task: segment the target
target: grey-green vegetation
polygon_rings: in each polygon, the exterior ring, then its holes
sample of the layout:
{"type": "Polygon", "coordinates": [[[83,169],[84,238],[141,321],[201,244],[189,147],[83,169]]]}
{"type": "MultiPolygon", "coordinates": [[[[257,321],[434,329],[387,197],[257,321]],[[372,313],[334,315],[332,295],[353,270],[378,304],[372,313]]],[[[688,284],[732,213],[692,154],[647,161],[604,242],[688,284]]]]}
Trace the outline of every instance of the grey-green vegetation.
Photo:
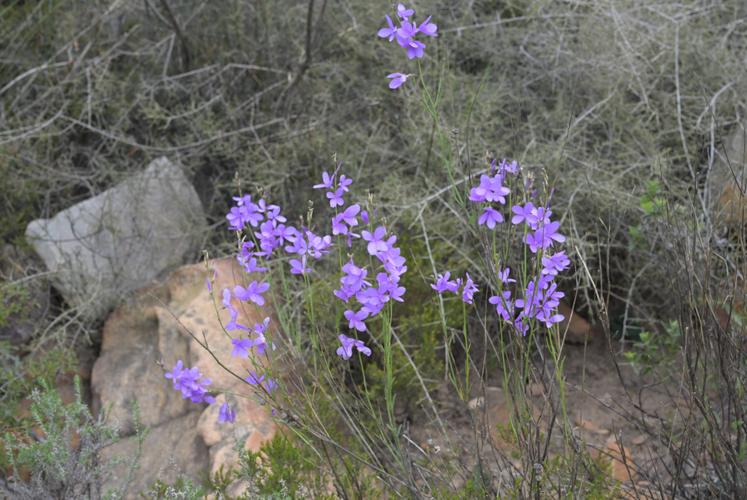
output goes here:
{"type": "MultiPolygon", "coordinates": [[[[604,326],[606,336],[635,341],[629,359],[659,384],[682,379],[688,412],[656,434],[669,446],[664,468],[646,479],[656,493],[684,497],[737,496],[747,490],[744,314],[744,225],[726,230],[712,222],[707,179],[725,139],[744,118],[747,90],[747,4],[738,0],[427,0],[413,5],[439,22],[439,36],[420,66],[394,52],[375,36],[392,4],[360,0],[316,1],[177,0],[13,0],[0,4],[0,235],[2,242],[25,250],[24,229],[33,218],[49,215],[102,191],[164,154],[183,165],[196,186],[212,224],[202,246],[215,256],[234,251],[223,217],[238,190],[264,193],[296,220],[307,215],[312,183],[338,159],[402,235],[401,246],[409,261],[408,291],[413,301],[397,311],[402,350],[393,350],[394,380],[388,380],[383,362],[357,368],[341,384],[359,389],[364,371],[368,394],[396,393],[399,423],[436,418],[422,409],[425,394],[451,375],[443,364],[444,352],[453,352],[458,372],[465,343],[485,350],[482,330],[467,342],[441,334],[442,313],[456,320],[451,329],[477,323],[452,302],[442,312],[430,298],[433,260],[445,269],[473,271],[487,283],[491,266],[469,260],[475,232],[460,210],[465,191],[490,156],[514,158],[553,188],[552,205],[561,218],[576,265],[560,282],[577,309],[604,326]],[[422,72],[422,84],[439,92],[426,96],[415,79],[395,93],[387,89],[385,75],[393,71],[422,72]],[[732,319],[725,328],[719,310],[732,319]]],[[[376,497],[389,490],[401,495],[453,498],[574,495],[603,498],[619,491],[606,466],[581,449],[576,455],[546,460],[541,471],[497,481],[480,459],[468,466],[416,460],[399,430],[385,422],[361,422],[360,437],[344,433],[345,419],[330,392],[321,391],[301,400],[294,443],[274,443],[265,453],[294,464],[293,475],[282,478],[257,468],[248,456],[237,473],[255,477],[259,493],[285,499],[307,492],[376,497]],[[457,488],[434,472],[441,470],[466,479],[457,488]],[[331,487],[327,491],[313,480],[322,466],[331,487]]],[[[66,409],[55,402],[41,373],[20,359],[95,333],[96,325],[82,325],[62,303],[55,311],[63,320],[40,325],[40,338],[28,348],[2,347],[3,364],[30,383],[2,385],[2,426],[5,473],[22,464],[32,469],[30,487],[66,487],[56,470],[56,450],[18,440],[28,429],[9,410],[25,397],[33,396],[36,423],[59,422],[62,436],[76,425],[92,435],[91,453],[112,435],[77,402],[66,409]]],[[[512,392],[518,424],[507,431],[527,458],[541,459],[542,432],[518,393],[512,392]]],[[[155,497],[199,496],[208,488],[220,490],[220,477],[202,484],[154,485],[155,497]]],[[[23,293],[14,282],[0,289],[0,324],[23,308],[23,293]]],[[[68,461],[87,469],[91,482],[99,472],[82,450],[68,461]]],[[[333,370],[309,375],[325,389],[334,389],[333,370]]],[[[644,415],[629,415],[643,432],[653,431],[644,415]]],[[[562,364],[549,374],[549,384],[562,384],[562,364]]],[[[384,412],[382,407],[352,407],[362,414],[384,412]]],[[[497,359],[481,364],[482,371],[499,370],[497,359]]]]}

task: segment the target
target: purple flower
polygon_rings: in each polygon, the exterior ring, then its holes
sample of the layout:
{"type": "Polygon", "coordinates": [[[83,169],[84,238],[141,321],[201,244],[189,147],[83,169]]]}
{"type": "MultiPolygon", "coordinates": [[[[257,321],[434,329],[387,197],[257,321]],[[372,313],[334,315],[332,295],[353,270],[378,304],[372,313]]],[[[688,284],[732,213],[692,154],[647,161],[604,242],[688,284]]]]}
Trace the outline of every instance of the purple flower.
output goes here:
{"type": "Polygon", "coordinates": [[[406,289],[398,284],[399,276],[395,275],[391,275],[384,273],[379,273],[377,276],[377,282],[382,293],[387,294],[386,300],[391,299],[400,302],[404,302],[403,296],[406,291],[406,289]]]}
{"type": "Polygon", "coordinates": [[[469,200],[473,202],[497,202],[501,204],[505,204],[505,196],[509,194],[510,190],[502,185],[502,178],[500,175],[490,176],[483,174],[480,179],[480,184],[470,189],[469,200]]]}
{"type": "Polygon", "coordinates": [[[490,229],[495,228],[496,224],[501,223],[504,221],[503,215],[492,207],[489,206],[485,207],[483,212],[478,219],[478,225],[486,225],[490,229]]]}
{"type": "Polygon", "coordinates": [[[364,280],[367,275],[367,270],[364,268],[357,267],[352,259],[342,267],[342,271],[345,273],[340,281],[343,286],[354,294],[365,286],[370,286],[370,283],[364,280]]]}
{"type": "Polygon", "coordinates": [[[410,16],[411,16],[416,12],[412,9],[407,9],[404,5],[400,3],[397,7],[397,14],[400,19],[404,20],[408,20],[410,16]]]}
{"type": "Polygon", "coordinates": [[[557,285],[540,279],[537,284],[533,281],[528,284],[523,299],[517,299],[515,302],[516,307],[523,308],[520,317],[531,318],[535,318],[539,321],[543,322],[549,328],[554,324],[564,319],[563,315],[557,314],[555,310],[564,296],[563,292],[557,291],[557,285]]]}
{"type": "Polygon", "coordinates": [[[306,235],[308,242],[308,254],[317,259],[321,258],[323,254],[329,253],[329,248],[332,244],[332,240],[330,235],[320,236],[316,235],[312,232],[307,230],[306,235]]]}
{"type": "Polygon", "coordinates": [[[288,242],[292,242],[296,237],[299,233],[298,230],[291,226],[287,226],[283,224],[278,224],[275,228],[274,233],[277,238],[281,241],[281,245],[283,240],[288,242]]]}
{"type": "Polygon", "coordinates": [[[527,332],[528,332],[529,326],[524,320],[525,318],[521,316],[518,316],[514,322],[514,326],[518,334],[523,335],[521,336],[526,336],[527,332]]]}
{"type": "Polygon", "coordinates": [[[392,79],[389,83],[389,88],[393,90],[398,88],[404,84],[408,80],[409,75],[397,72],[389,74],[386,78],[392,79]]]}
{"type": "Polygon", "coordinates": [[[269,269],[265,267],[260,267],[256,258],[252,257],[247,261],[243,260],[239,254],[238,258],[239,262],[244,268],[245,272],[249,274],[254,273],[260,273],[265,272],[269,269]]]}
{"type": "Polygon", "coordinates": [[[406,20],[401,20],[401,24],[396,33],[396,39],[399,45],[403,48],[408,48],[413,40],[413,38],[417,33],[417,27],[413,24],[406,20]]]}
{"type": "Polygon", "coordinates": [[[429,22],[431,19],[431,15],[423,21],[418,28],[419,32],[426,36],[437,37],[437,24],[429,22]]]}
{"type": "Polygon", "coordinates": [[[255,372],[250,370],[248,375],[244,380],[251,385],[256,386],[263,388],[266,392],[271,393],[277,386],[276,382],[270,378],[266,378],[264,374],[259,375],[255,372]]]}
{"type": "Polygon", "coordinates": [[[259,211],[256,204],[250,203],[251,204],[246,204],[240,207],[244,221],[249,224],[253,227],[257,227],[264,217],[259,211]]]}
{"type": "Polygon", "coordinates": [[[506,321],[511,321],[514,314],[514,305],[511,300],[511,291],[505,291],[497,296],[491,296],[489,299],[489,303],[495,305],[497,313],[506,321]]]}
{"type": "Polygon", "coordinates": [[[394,24],[391,18],[387,14],[385,17],[387,21],[388,27],[383,28],[378,31],[377,35],[382,38],[387,38],[390,42],[394,40],[397,32],[397,29],[394,24]]]}
{"type": "Polygon", "coordinates": [[[253,281],[245,288],[237,284],[234,289],[234,295],[242,301],[250,301],[261,307],[265,304],[265,298],[261,295],[268,290],[270,286],[268,283],[258,283],[257,281],[253,281]]]}
{"type": "Polygon", "coordinates": [[[252,341],[253,346],[258,355],[263,355],[267,347],[267,341],[265,337],[264,333],[258,333],[257,338],[252,341]]]}
{"type": "Polygon", "coordinates": [[[369,255],[375,256],[381,252],[385,252],[389,249],[389,245],[384,239],[386,235],[386,229],[382,226],[378,226],[373,233],[366,231],[362,231],[361,235],[364,240],[369,242],[367,248],[369,255]]]}
{"type": "Polygon", "coordinates": [[[286,245],[284,250],[288,253],[295,254],[302,256],[306,254],[308,250],[308,246],[303,234],[297,232],[291,239],[291,245],[286,245]]]}
{"type": "Polygon", "coordinates": [[[509,163],[506,159],[503,159],[500,164],[498,168],[499,173],[504,174],[509,173],[514,175],[518,173],[519,169],[518,163],[514,160],[509,163]]]}
{"type": "Polygon", "coordinates": [[[270,317],[265,317],[262,323],[256,323],[253,327],[254,331],[258,334],[260,335],[264,334],[269,326],[270,321],[270,317]]]}
{"type": "Polygon", "coordinates": [[[449,292],[456,293],[457,292],[461,282],[461,280],[449,281],[450,274],[447,270],[443,275],[439,274],[435,284],[431,284],[432,289],[436,290],[440,294],[445,292],[449,292]]]}
{"type": "Polygon", "coordinates": [[[232,410],[228,403],[224,402],[221,406],[219,410],[218,423],[231,423],[235,421],[236,415],[234,410],[232,410]]]}
{"type": "Polygon", "coordinates": [[[515,215],[512,217],[511,222],[512,224],[517,225],[522,222],[526,222],[529,224],[534,217],[533,212],[535,209],[534,205],[530,202],[528,202],[523,206],[519,205],[515,205],[512,207],[512,211],[515,215]]]}
{"type": "Polygon", "coordinates": [[[356,291],[351,290],[349,287],[343,286],[339,289],[333,291],[333,294],[341,300],[346,303],[355,295],[356,291]]]}
{"type": "Polygon", "coordinates": [[[223,298],[222,303],[229,312],[230,316],[230,320],[225,326],[226,331],[240,330],[244,330],[248,331],[247,327],[238,323],[237,321],[238,315],[238,311],[232,306],[231,302],[231,294],[230,289],[224,287],[223,292],[223,298]]]}
{"type": "Polygon", "coordinates": [[[540,249],[545,249],[550,247],[555,242],[564,242],[566,238],[557,232],[561,223],[557,222],[551,222],[551,223],[544,225],[533,233],[527,233],[525,240],[526,244],[529,245],[531,252],[535,253],[540,249]]]}
{"type": "MultiPolygon", "coordinates": [[[[417,27],[410,19],[415,10],[406,8],[403,4],[399,4],[397,10],[397,16],[400,24],[398,28],[393,21],[388,15],[386,16],[387,26],[381,29],[377,33],[379,37],[388,39],[390,42],[396,39],[398,45],[405,49],[408,59],[421,58],[424,56],[425,44],[415,38],[420,32],[423,36],[433,37],[437,37],[437,24],[430,22],[432,17],[428,17],[417,27]]],[[[401,86],[406,80],[408,76],[401,73],[394,73],[387,76],[392,80],[389,85],[390,89],[395,89],[401,86]]]]}
{"type": "Polygon", "coordinates": [[[330,176],[328,172],[324,171],[322,175],[322,183],[313,185],[313,189],[332,189],[334,183],[335,175],[330,176]]]}
{"type": "Polygon", "coordinates": [[[356,299],[362,304],[362,312],[364,312],[371,317],[379,313],[383,308],[385,304],[389,299],[389,297],[383,289],[372,287],[365,290],[359,291],[356,295],[356,299]]]}
{"type": "Polygon", "coordinates": [[[407,268],[405,265],[406,260],[401,255],[400,249],[393,246],[392,246],[385,252],[381,252],[376,256],[382,263],[385,269],[395,281],[398,281],[400,276],[406,272],[407,268]]]}
{"type": "Polygon", "coordinates": [[[515,279],[509,278],[510,270],[510,268],[506,267],[505,269],[501,270],[498,271],[497,277],[503,284],[514,283],[517,281],[515,279]]]}
{"type": "Polygon", "coordinates": [[[311,269],[306,266],[307,262],[307,258],[305,255],[300,259],[291,259],[289,262],[291,266],[290,272],[295,275],[311,273],[311,269]]]}
{"type": "Polygon", "coordinates": [[[570,266],[570,260],[563,250],[551,256],[542,256],[542,267],[543,265],[542,273],[543,275],[556,276],[560,272],[561,272],[570,266]]]}
{"type": "Polygon", "coordinates": [[[282,244],[282,239],[279,237],[282,233],[278,231],[285,228],[283,224],[278,225],[273,221],[268,220],[261,224],[258,232],[255,232],[255,237],[259,240],[260,252],[255,252],[255,256],[262,256],[271,255],[275,248],[276,248],[282,244]]]}
{"type": "Polygon", "coordinates": [[[238,207],[232,207],[226,217],[229,223],[229,229],[232,230],[239,231],[243,229],[245,224],[242,215],[241,209],[238,207]]]}
{"type": "Polygon", "coordinates": [[[332,235],[344,235],[348,234],[348,227],[343,221],[342,213],[335,216],[332,220],[332,235]]]}
{"type": "Polygon", "coordinates": [[[349,322],[349,328],[357,330],[363,332],[367,330],[364,320],[369,316],[369,312],[364,309],[359,310],[361,311],[355,312],[351,310],[347,310],[344,312],[344,316],[349,322]]]}
{"type": "Polygon", "coordinates": [[[411,40],[407,48],[407,56],[409,59],[420,58],[424,57],[424,51],[426,47],[422,42],[415,40],[411,40]]]}
{"type": "Polygon", "coordinates": [[[249,349],[251,349],[253,345],[253,341],[249,339],[232,339],[232,343],[234,347],[231,353],[232,356],[237,357],[247,358],[249,354],[249,349]]]}
{"type": "Polygon", "coordinates": [[[265,337],[265,333],[269,325],[270,319],[269,317],[266,317],[262,323],[258,323],[253,326],[253,329],[257,336],[257,339],[252,340],[252,344],[257,353],[263,355],[267,347],[267,342],[265,337]]]}
{"type": "Polygon", "coordinates": [[[476,286],[468,273],[466,273],[466,280],[465,280],[462,292],[462,299],[465,303],[469,304],[473,304],[473,296],[478,290],[477,286],[476,286]]]}
{"type": "Polygon", "coordinates": [[[268,220],[279,223],[283,223],[287,221],[285,217],[280,214],[280,207],[276,205],[269,205],[266,209],[266,216],[268,220]]]}
{"type": "Polygon", "coordinates": [[[353,184],[353,180],[347,177],[344,174],[340,176],[339,182],[339,186],[344,192],[348,192],[349,190],[349,186],[353,184]]]}
{"type": "Polygon", "coordinates": [[[351,359],[353,348],[365,356],[370,357],[371,353],[371,349],[365,346],[365,344],[361,341],[356,339],[350,338],[343,334],[339,334],[338,338],[341,344],[341,345],[336,352],[339,356],[346,360],[351,359]]]}
{"type": "Polygon", "coordinates": [[[333,208],[344,205],[344,201],[342,197],[344,193],[344,188],[338,188],[338,189],[326,193],[326,197],[328,198],[331,207],[333,208]]]}
{"type": "Polygon", "coordinates": [[[205,402],[211,404],[215,402],[215,398],[207,392],[207,386],[211,385],[211,380],[206,378],[202,378],[198,368],[184,369],[182,360],[178,360],[172,369],[172,371],[165,374],[165,378],[172,380],[173,388],[181,392],[183,398],[189,398],[192,402],[197,403],[205,402]]]}
{"type": "Polygon", "coordinates": [[[531,202],[527,202],[524,206],[516,205],[512,209],[514,215],[511,222],[514,224],[519,224],[524,221],[532,230],[538,230],[543,226],[551,224],[550,217],[552,212],[549,208],[543,207],[535,207],[531,202]]]}

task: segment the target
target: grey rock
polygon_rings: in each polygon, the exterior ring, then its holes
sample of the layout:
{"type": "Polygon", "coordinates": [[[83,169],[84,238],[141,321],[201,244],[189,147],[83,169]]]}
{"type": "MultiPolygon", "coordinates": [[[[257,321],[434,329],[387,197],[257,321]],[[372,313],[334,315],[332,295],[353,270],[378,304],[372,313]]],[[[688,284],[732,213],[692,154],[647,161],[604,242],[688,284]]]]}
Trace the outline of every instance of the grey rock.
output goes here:
{"type": "Polygon", "coordinates": [[[99,458],[111,468],[102,488],[104,495],[111,492],[124,493],[124,498],[141,498],[140,493],[148,490],[158,480],[170,485],[181,477],[191,479],[194,484],[200,484],[204,478],[205,472],[209,467],[209,451],[197,433],[196,426],[201,411],[196,411],[149,430],[145,437],[139,450],[138,435],[125,438],[101,450],[99,458]]]}
{"type": "Polygon", "coordinates": [[[198,250],[206,223],[203,207],[195,190],[178,166],[163,157],[153,161],[144,172],[129,179],[99,195],[68,208],[49,219],[41,219],[30,222],[25,234],[52,274],[54,283],[68,303],[79,308],[88,318],[101,318],[128,293],[149,283],[166,271],[182,264],[198,250]]]}

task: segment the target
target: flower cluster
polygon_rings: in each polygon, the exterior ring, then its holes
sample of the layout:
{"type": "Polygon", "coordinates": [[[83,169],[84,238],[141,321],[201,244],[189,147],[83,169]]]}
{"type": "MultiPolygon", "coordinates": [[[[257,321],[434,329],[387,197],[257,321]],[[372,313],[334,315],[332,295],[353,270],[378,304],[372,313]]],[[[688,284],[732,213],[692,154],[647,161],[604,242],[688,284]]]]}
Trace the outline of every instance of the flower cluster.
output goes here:
{"type": "Polygon", "coordinates": [[[544,250],[550,248],[554,242],[561,243],[565,241],[565,237],[557,232],[561,224],[557,221],[553,222],[550,218],[552,214],[550,209],[546,207],[535,207],[531,202],[527,202],[524,206],[516,205],[511,208],[514,214],[511,221],[514,226],[523,222],[532,230],[525,235],[525,243],[529,246],[532,253],[537,253],[540,249],[544,250]]]}
{"type": "Polygon", "coordinates": [[[316,184],[312,187],[315,189],[328,189],[326,196],[332,208],[343,206],[345,202],[344,203],[343,195],[349,191],[349,187],[353,181],[344,175],[340,175],[339,182],[336,182],[337,173],[335,172],[330,176],[328,172],[324,171],[323,176],[322,183],[316,184]]]}
{"type": "Polygon", "coordinates": [[[215,402],[214,396],[209,394],[207,387],[211,384],[211,380],[207,378],[203,378],[198,368],[194,367],[190,369],[184,367],[182,360],[178,360],[172,369],[172,371],[165,374],[165,378],[172,380],[174,389],[181,392],[183,398],[188,398],[195,403],[200,403],[204,402],[210,404],[215,402]]]}
{"type": "MultiPolygon", "coordinates": [[[[557,285],[552,281],[557,272],[563,271],[571,264],[564,252],[560,252],[542,261],[552,262],[551,267],[543,267],[539,276],[528,283],[522,298],[513,299],[511,290],[500,290],[498,294],[489,298],[489,302],[494,305],[498,314],[503,320],[512,324],[520,334],[525,335],[529,328],[530,320],[536,320],[548,327],[563,320],[565,316],[558,314],[556,310],[564,293],[557,290],[557,285]]],[[[499,281],[504,285],[516,281],[508,278],[509,269],[507,268],[498,275],[499,281]]]]}
{"type": "MultiPolygon", "coordinates": [[[[396,17],[399,25],[395,24],[389,15],[385,16],[388,25],[378,31],[378,36],[382,38],[386,38],[389,42],[396,41],[400,47],[406,50],[407,57],[411,59],[423,57],[426,46],[422,41],[415,39],[419,34],[428,37],[437,37],[437,24],[430,22],[432,16],[429,16],[421,23],[418,26],[412,18],[416,12],[412,9],[409,9],[400,3],[397,8],[397,13],[396,17]]],[[[394,89],[398,88],[405,83],[410,75],[396,72],[386,76],[391,80],[389,84],[389,88],[394,89]]]]}
{"type": "Polygon", "coordinates": [[[446,292],[455,293],[459,293],[459,288],[462,287],[461,298],[466,304],[473,304],[473,300],[474,294],[478,292],[478,288],[468,273],[466,273],[464,281],[461,277],[454,280],[450,280],[451,274],[448,270],[443,274],[438,274],[435,283],[430,286],[441,295],[446,292]]]}
{"type": "Polygon", "coordinates": [[[509,163],[503,159],[496,172],[495,161],[491,164],[491,171],[492,175],[482,174],[479,185],[471,188],[469,195],[469,200],[475,203],[488,203],[483,207],[483,211],[478,220],[478,224],[487,226],[490,229],[494,229],[496,225],[504,222],[504,216],[490,203],[496,203],[504,206],[506,202],[506,196],[510,194],[510,190],[503,184],[508,173],[514,174],[518,173],[518,166],[515,162],[509,163]]]}
{"type": "MultiPolygon", "coordinates": [[[[388,235],[385,226],[378,226],[372,231],[365,229],[359,233],[355,232],[361,222],[365,227],[370,225],[369,214],[357,204],[346,207],[343,199],[341,203],[329,204],[334,208],[340,208],[331,221],[333,235],[346,238],[348,248],[352,247],[353,241],[359,239],[366,243],[366,250],[369,256],[378,260],[381,265],[381,271],[367,280],[369,272],[365,267],[357,266],[352,256],[342,267],[342,276],[340,280],[340,287],[333,292],[336,297],[347,304],[353,299],[358,302],[359,308],[351,307],[344,311],[344,316],[350,329],[360,332],[367,331],[366,321],[379,313],[390,300],[402,302],[405,288],[400,285],[400,278],[407,268],[400,249],[395,246],[397,239],[395,235],[388,235]]],[[[333,175],[323,172],[322,183],[313,186],[318,189],[328,189],[327,198],[330,199],[330,193],[347,192],[352,181],[341,174],[339,183],[335,185],[336,171],[333,175]]],[[[366,356],[370,356],[371,352],[362,341],[350,338],[341,334],[338,338],[342,345],[336,352],[345,359],[350,359],[353,347],[366,356]]]]}
{"type": "MultiPolygon", "coordinates": [[[[563,316],[557,313],[557,308],[564,295],[553,281],[556,276],[570,266],[570,260],[563,251],[552,254],[545,253],[555,244],[565,242],[565,237],[558,232],[560,223],[551,221],[552,212],[548,207],[536,206],[531,202],[512,206],[511,224],[515,225],[526,224],[527,230],[523,240],[533,254],[542,253],[537,276],[529,280],[521,296],[515,298],[509,285],[517,281],[510,277],[510,268],[499,269],[497,278],[500,285],[497,294],[489,298],[489,303],[494,305],[499,316],[514,327],[519,334],[525,335],[529,329],[531,321],[535,320],[549,327],[563,320],[563,316]]],[[[517,175],[520,171],[517,162],[504,160],[496,166],[496,161],[492,161],[489,173],[481,175],[479,184],[471,188],[468,200],[482,205],[482,212],[477,221],[478,225],[483,225],[491,230],[506,221],[499,209],[501,205],[506,205],[506,198],[512,191],[505,185],[508,175],[517,175]]],[[[439,274],[432,288],[441,294],[446,292],[457,293],[462,288],[462,301],[471,304],[473,295],[478,289],[467,273],[463,286],[462,279],[450,280],[450,273],[446,271],[443,275],[439,274]]]]}

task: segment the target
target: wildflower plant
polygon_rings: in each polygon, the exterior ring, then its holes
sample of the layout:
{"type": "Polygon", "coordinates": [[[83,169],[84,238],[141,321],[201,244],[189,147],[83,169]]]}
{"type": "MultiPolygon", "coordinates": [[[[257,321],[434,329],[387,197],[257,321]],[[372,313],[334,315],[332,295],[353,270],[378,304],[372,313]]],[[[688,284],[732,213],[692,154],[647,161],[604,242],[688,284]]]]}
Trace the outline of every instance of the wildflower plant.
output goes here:
{"type": "MultiPolygon", "coordinates": [[[[252,194],[240,194],[226,216],[227,229],[236,234],[236,260],[246,272],[245,282],[215,293],[231,319],[223,325],[233,358],[266,359],[241,377],[251,391],[290,424],[289,428],[321,455],[326,455],[338,488],[354,487],[358,479],[351,476],[350,461],[365,461],[389,488],[417,489],[415,477],[402,480],[391,474],[411,461],[406,434],[395,412],[395,351],[402,351],[417,375],[418,370],[397,334],[396,305],[408,300],[403,278],[408,272],[408,261],[399,245],[395,226],[384,217],[387,207],[377,207],[371,197],[365,198],[339,161],[333,170],[321,172],[319,182],[310,187],[319,192],[306,217],[291,225],[279,206],[252,194]],[[270,302],[279,304],[259,325],[242,325],[235,301],[264,309],[270,302]],[[354,440],[329,458],[327,453],[337,425],[347,427],[354,440]],[[383,400],[380,404],[368,377],[370,364],[383,371],[383,400]],[[321,407],[332,415],[320,416],[321,407]],[[292,365],[298,372],[284,370],[292,365]]],[[[572,264],[562,245],[565,241],[550,204],[552,190],[537,182],[514,160],[491,161],[463,194],[452,184],[452,196],[461,203],[463,215],[477,235],[486,269],[445,269],[434,260],[430,300],[440,303],[445,375],[460,400],[466,403],[473,391],[470,376],[474,364],[469,318],[479,317],[488,307],[491,313],[483,322],[483,332],[490,342],[499,344],[493,359],[501,366],[503,387],[512,397],[516,413],[515,432],[526,441],[537,442],[540,434],[537,419],[532,419],[523,389],[532,375],[532,360],[544,331],[560,390],[553,402],[553,415],[563,406],[561,346],[559,324],[564,318],[557,309],[564,296],[555,280],[572,264]],[[448,301],[462,302],[461,354],[443,304],[448,301]]],[[[378,36],[398,44],[410,59],[420,59],[426,47],[422,37],[437,37],[437,27],[430,17],[416,24],[414,11],[399,3],[394,21],[389,15],[378,36]]],[[[166,376],[175,389],[195,403],[215,404],[210,380],[202,378],[197,367],[185,368],[180,360],[166,376]]],[[[224,402],[218,414],[220,423],[229,424],[237,419],[236,410],[224,402]]],[[[435,118],[437,102],[421,80],[425,106],[435,118]]],[[[527,465],[542,462],[540,445],[535,445],[525,460],[527,465]]],[[[390,88],[395,89],[406,82],[409,74],[391,73],[390,88]]],[[[439,423],[438,412],[421,377],[422,391],[439,423]]]]}
{"type": "MultiPolygon", "coordinates": [[[[389,15],[384,16],[388,25],[378,30],[378,36],[390,42],[396,42],[405,52],[408,59],[419,59],[424,57],[426,46],[423,40],[429,37],[433,38],[437,37],[438,26],[431,21],[431,15],[419,24],[414,20],[415,10],[405,7],[401,2],[397,7],[397,11],[394,22],[389,15]]],[[[399,72],[395,72],[388,75],[390,89],[394,90],[402,86],[411,75],[399,72]]]]}

